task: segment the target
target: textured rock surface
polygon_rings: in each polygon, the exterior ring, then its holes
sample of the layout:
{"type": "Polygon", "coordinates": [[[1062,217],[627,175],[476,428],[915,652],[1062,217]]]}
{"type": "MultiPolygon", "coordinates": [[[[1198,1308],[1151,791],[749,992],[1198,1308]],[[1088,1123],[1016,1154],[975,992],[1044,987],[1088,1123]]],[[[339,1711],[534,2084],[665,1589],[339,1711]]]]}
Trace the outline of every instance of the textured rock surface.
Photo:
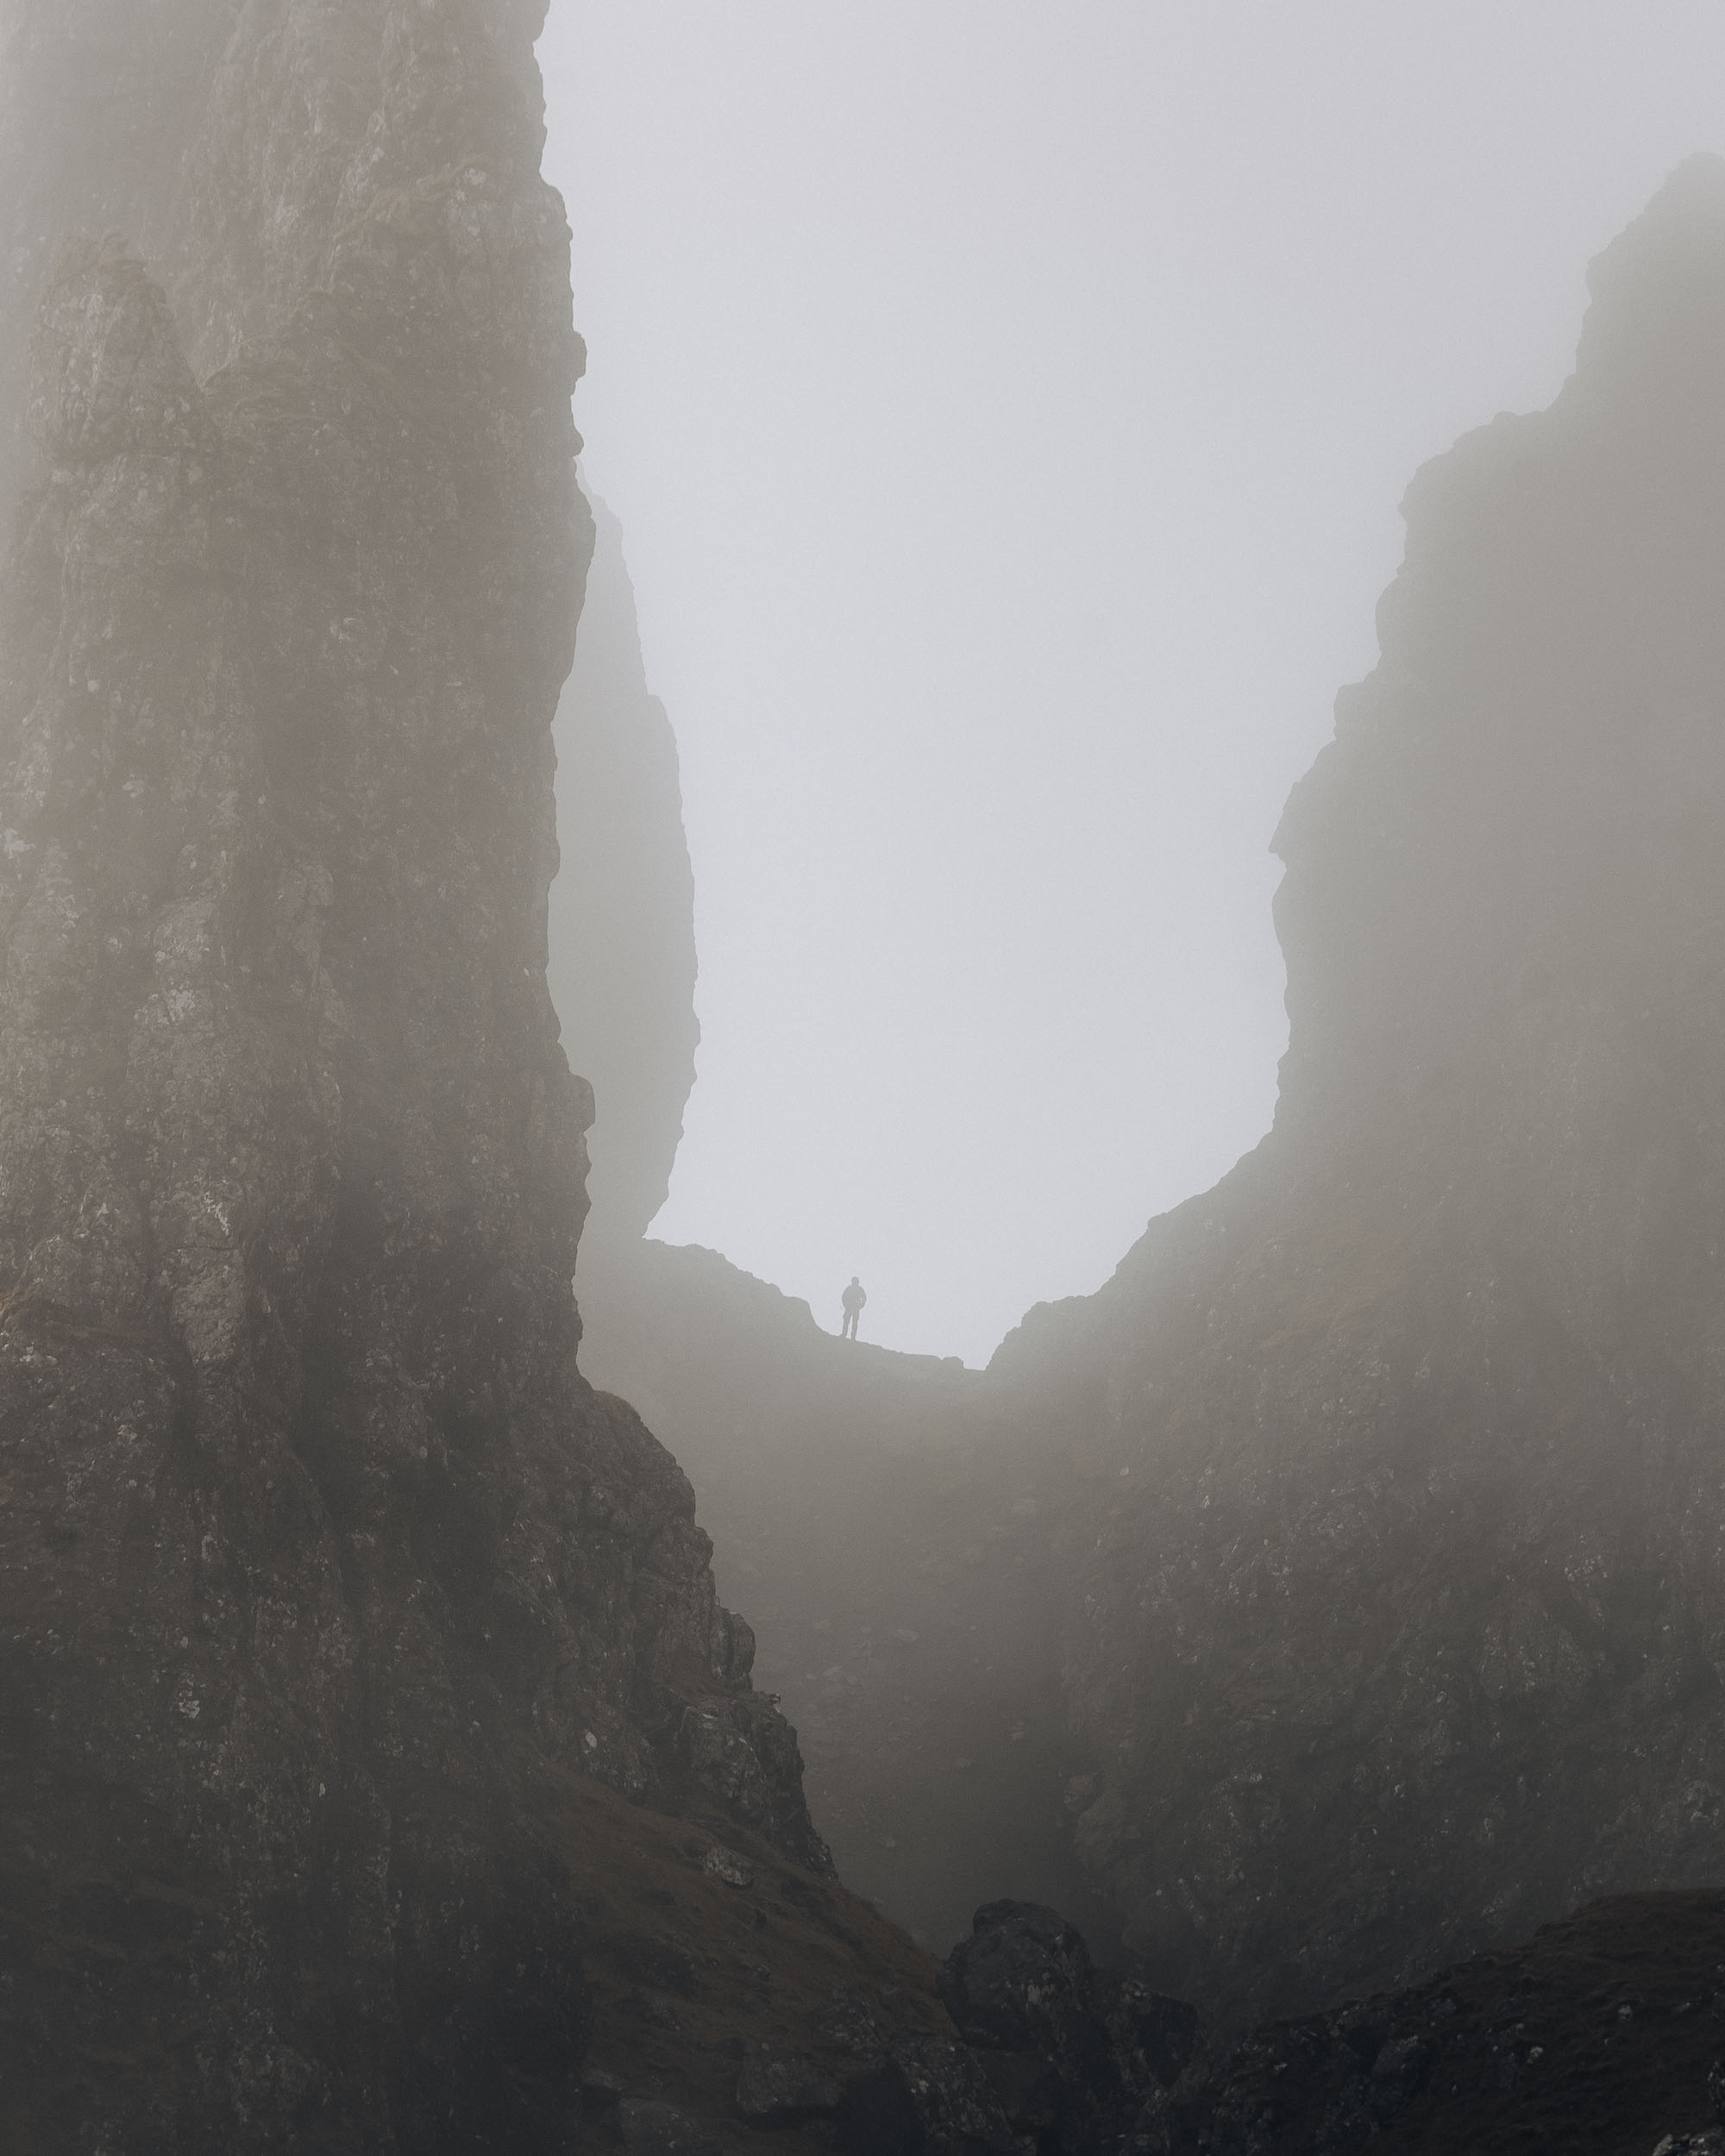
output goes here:
{"type": "MultiPolygon", "coordinates": [[[[73,142],[40,172],[9,139],[6,229],[40,235],[105,207],[134,172],[165,286],[122,241],[78,241],[59,254],[34,332],[28,417],[36,452],[0,606],[0,2140],[29,2149],[528,2151],[568,2146],[592,2026],[593,1854],[646,1838],[579,1790],[722,1820],[756,1861],[821,1870],[790,1731],[749,1689],[750,1631],[718,1605],[687,1481],[631,1412],[580,1378],[572,1291],[591,1097],[565,1062],[546,986],[546,890],[555,868],[551,732],[584,562],[568,398],[579,373],[561,204],[538,177],[541,121],[531,0],[270,0],[172,9],[75,3],[5,13],[8,110],[100,56],[94,90],[41,122],[84,130],[91,178],[49,207],[53,170],[83,171],[73,142]]],[[[861,1916],[839,1963],[894,1957],[861,1916]]],[[[14,248],[8,272],[28,285],[42,252],[14,248]]]]}
{"type": "Polygon", "coordinates": [[[593,1084],[595,1106],[583,1276],[609,1265],[613,1250],[639,1240],[665,1200],[693,1079],[699,1030],[694,1013],[693,881],[682,827],[677,744],[662,704],[649,692],[620,527],[602,503],[593,503],[596,537],[572,666],[554,729],[558,762],[558,834],[562,863],[549,899],[549,984],[571,1063],[593,1084]]]}
{"type": "Polygon", "coordinates": [[[965,2046],[947,2038],[909,2031],[894,2032],[878,2057],[851,2078],[846,2090],[846,2147],[856,2156],[1030,2156],[1032,2143],[1015,2134],[999,2095],[974,2055],[965,2046]]]}
{"type": "Polygon", "coordinates": [[[1532,2149],[1580,2156],[1668,2156],[1720,2147],[1717,2096],[1722,2028],[1718,1959],[1725,1941],[1725,1898],[1717,1892],[1610,1897],[1540,1931],[1531,1940],[1439,1972],[1420,1985],[1256,2029],[1226,2051],[1195,2061],[1138,2148],[1161,2156],[1393,2156],[1401,2152],[1500,2156],[1532,2149]]]}
{"type": "Polygon", "coordinates": [[[936,1985],[964,2042],[987,2056],[980,2062],[997,2088],[1013,2131],[1032,2137],[1038,2149],[1076,2156],[1120,2148],[1124,2136],[1164,2128],[1198,2042],[1198,2016],[1190,2006],[1155,1993],[1133,1964],[1098,1971],[1077,1929],[1048,1907],[1007,1900],[977,1910],[970,1934],[950,1954],[936,1985]]]}
{"type": "Polygon", "coordinates": [[[946,1960],[938,1988],[961,2034],[968,2043],[1005,2050],[1044,2050],[1058,2060],[1081,2046],[1080,2028],[1088,2017],[1092,1971],[1087,1944],[1074,1927],[1046,1905],[1007,1901],[985,1905],[975,1916],[970,1937],[959,1942],[946,1960]]]}
{"type": "Polygon", "coordinates": [[[841,2108],[842,2093],[837,2081],[806,2058],[762,2050],[745,2058],[738,2077],[736,2102],[739,2114],[751,2125],[776,2127],[813,2116],[837,2116],[841,2108]]]}

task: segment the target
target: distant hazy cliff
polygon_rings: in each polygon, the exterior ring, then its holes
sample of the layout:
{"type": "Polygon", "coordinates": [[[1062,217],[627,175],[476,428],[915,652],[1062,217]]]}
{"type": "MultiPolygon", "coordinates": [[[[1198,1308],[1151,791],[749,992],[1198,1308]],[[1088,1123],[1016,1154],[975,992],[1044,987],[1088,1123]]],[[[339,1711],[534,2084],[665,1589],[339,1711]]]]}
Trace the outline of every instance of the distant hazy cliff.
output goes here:
{"type": "Polygon", "coordinates": [[[694,1014],[693,880],[683,831],[677,745],[663,706],[648,690],[634,602],[618,520],[595,500],[596,536],[572,667],[555,720],[561,869],[550,892],[549,987],[562,1022],[565,1052],[594,1087],[595,1117],[589,1178],[589,1271],[612,1246],[638,1240],[665,1200],[693,1074],[699,1029],[694,1014]]]}

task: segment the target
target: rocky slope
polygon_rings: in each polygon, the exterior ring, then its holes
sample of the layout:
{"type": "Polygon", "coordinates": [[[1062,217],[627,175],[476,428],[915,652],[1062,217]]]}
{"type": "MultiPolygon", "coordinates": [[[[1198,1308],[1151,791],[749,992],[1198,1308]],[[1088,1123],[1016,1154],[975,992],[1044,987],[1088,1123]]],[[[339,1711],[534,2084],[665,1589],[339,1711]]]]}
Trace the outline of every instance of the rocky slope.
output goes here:
{"type": "Polygon", "coordinates": [[[0,2140],[36,2151],[563,2149],[595,2059],[632,2061],[629,2102],[701,2085],[702,2059],[833,1985],[919,1983],[910,1947],[828,1882],[787,1725],[750,1685],[750,1633],[718,1604],[687,1481],[631,1411],[585,1383],[572,1290],[591,1094],[568,1069],[546,987],[546,892],[555,865],[551,733],[585,562],[568,398],[579,373],[561,207],[537,172],[543,131],[530,0],[263,0],[175,8],[14,3],[3,16],[7,110],[72,133],[39,166],[7,137],[5,227],[44,239],[8,262],[28,285],[56,229],[124,205],[154,267],[121,238],[72,240],[42,282],[28,409],[34,453],[0,600],[0,1025],[9,1055],[0,1133],[0,2140]],[[711,1971],[781,1927],[786,1938],[775,2000],[711,1971]],[[721,1988],[728,2019],[666,2044],[685,2014],[663,1995],[721,1988]],[[751,1858],[757,1889],[700,1868],[718,1836],[751,1858]],[[96,56],[87,97],[36,105],[96,56]]]}

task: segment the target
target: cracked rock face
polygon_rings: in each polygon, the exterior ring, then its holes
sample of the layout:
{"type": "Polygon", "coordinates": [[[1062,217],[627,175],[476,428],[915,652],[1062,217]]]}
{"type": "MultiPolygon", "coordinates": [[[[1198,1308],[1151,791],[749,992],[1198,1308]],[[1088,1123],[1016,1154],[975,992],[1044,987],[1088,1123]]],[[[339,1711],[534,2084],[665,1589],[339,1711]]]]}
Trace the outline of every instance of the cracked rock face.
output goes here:
{"type": "MultiPolygon", "coordinates": [[[[537,1816],[558,1776],[585,1775],[660,1805],[712,1783],[796,1857],[819,1866],[791,1733],[748,1689],[749,1628],[718,1607],[687,1480],[631,1413],[580,1379],[572,1291],[592,1095],[567,1068],[546,988],[546,890],[555,864],[550,725],[568,660],[587,529],[574,492],[569,394],[580,373],[561,204],[538,177],[537,7],[499,0],[253,0],[171,17],[185,70],[155,204],[160,258],[98,236],[61,246],[36,313],[27,413],[34,448],[0,617],[0,2114],[17,2146],[200,2152],[563,2148],[574,2115],[587,2023],[579,1906],[537,1816]]],[[[137,23],[85,1],[54,16],[10,8],[4,65],[62,74],[100,32],[122,96],[137,23]]]]}

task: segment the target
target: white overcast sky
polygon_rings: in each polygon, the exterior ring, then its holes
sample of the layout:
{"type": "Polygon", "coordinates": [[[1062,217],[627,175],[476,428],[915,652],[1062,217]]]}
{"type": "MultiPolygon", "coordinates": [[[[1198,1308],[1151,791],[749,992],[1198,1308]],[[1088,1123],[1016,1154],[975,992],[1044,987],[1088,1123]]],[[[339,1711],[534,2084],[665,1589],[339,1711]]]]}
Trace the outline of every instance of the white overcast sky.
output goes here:
{"type": "Polygon", "coordinates": [[[1549,400],[1571,364],[1587,263],[1690,151],[1725,148],[1725,0],[555,0],[542,48],[551,109],[548,171],[568,198],[589,374],[576,400],[587,478],[624,521],[649,678],[676,725],[698,895],[699,1075],[661,1237],[714,1246],[838,1322],[838,1289],[856,1271],[870,1293],[864,1337],[979,1361],[1032,1302],[1095,1288],[1155,1213],[1214,1181],[1268,1126],[1285,1028],[1267,845],[1286,792],[1330,731],[1333,692],[1374,663],[1373,606],[1402,550],[1396,503],[1416,467],[1473,423],[1549,400]]]}

